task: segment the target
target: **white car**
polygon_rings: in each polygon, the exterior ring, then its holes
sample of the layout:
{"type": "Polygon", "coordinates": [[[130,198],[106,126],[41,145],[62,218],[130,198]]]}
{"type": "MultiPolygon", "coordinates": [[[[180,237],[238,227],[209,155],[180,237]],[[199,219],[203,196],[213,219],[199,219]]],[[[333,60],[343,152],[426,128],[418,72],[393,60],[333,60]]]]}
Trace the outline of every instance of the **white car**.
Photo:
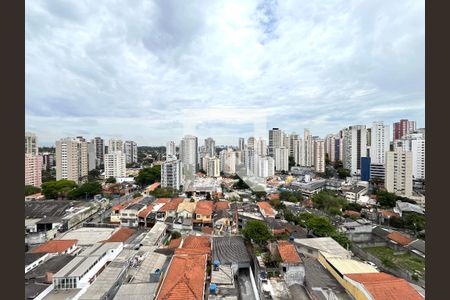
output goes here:
{"type": "Polygon", "coordinates": [[[370,261],[366,261],[364,262],[370,265],[376,269],[378,269],[377,265],[374,263],[370,261]]]}

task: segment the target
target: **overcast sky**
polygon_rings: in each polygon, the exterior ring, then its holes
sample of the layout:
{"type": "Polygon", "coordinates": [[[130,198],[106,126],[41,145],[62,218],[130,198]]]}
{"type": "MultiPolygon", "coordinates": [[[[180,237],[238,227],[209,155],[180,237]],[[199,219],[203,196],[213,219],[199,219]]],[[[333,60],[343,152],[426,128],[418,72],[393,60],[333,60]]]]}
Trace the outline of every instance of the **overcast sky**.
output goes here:
{"type": "Polygon", "coordinates": [[[41,145],[52,145],[58,138],[81,135],[88,138],[99,136],[106,138],[117,137],[134,140],[140,145],[162,145],[169,140],[179,141],[183,134],[191,133],[203,138],[211,135],[218,144],[236,144],[239,136],[259,135],[254,128],[280,127],[288,133],[295,131],[302,134],[304,128],[310,128],[312,134],[321,136],[336,132],[346,126],[360,124],[370,125],[372,121],[382,120],[390,124],[401,118],[417,120],[418,126],[423,128],[425,119],[424,68],[424,0],[370,1],[157,1],[27,0],[26,5],[26,129],[37,134],[41,145]]]}

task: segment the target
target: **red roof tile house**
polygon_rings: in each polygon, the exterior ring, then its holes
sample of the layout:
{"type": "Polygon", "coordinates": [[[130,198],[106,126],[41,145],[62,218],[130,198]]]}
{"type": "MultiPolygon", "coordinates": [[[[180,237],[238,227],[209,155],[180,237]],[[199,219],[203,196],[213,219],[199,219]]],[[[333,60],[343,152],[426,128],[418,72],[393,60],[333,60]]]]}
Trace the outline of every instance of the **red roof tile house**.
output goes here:
{"type": "Polygon", "coordinates": [[[294,245],[288,241],[283,240],[279,240],[277,243],[277,252],[281,259],[280,267],[282,268],[282,272],[285,278],[285,280],[288,286],[295,284],[299,284],[303,285],[305,276],[305,269],[302,261],[294,245]]]}
{"type": "Polygon", "coordinates": [[[409,250],[405,247],[413,241],[413,240],[407,236],[396,231],[392,232],[386,236],[388,246],[394,249],[395,251],[404,252],[408,251],[409,250]]]}
{"type": "Polygon", "coordinates": [[[103,241],[103,243],[108,242],[121,242],[125,243],[136,231],[136,230],[130,228],[124,227],[122,227],[107,239],[108,240],[103,241]]]}
{"type": "Polygon", "coordinates": [[[275,218],[277,212],[276,212],[268,202],[257,202],[257,204],[259,208],[262,215],[266,218],[268,217],[275,218]]]}
{"type": "Polygon", "coordinates": [[[149,227],[154,224],[154,220],[151,220],[150,215],[152,213],[154,206],[150,204],[149,204],[146,209],[143,210],[138,213],[138,220],[139,226],[145,227],[149,227]]]}
{"type": "Polygon", "coordinates": [[[168,268],[166,275],[162,282],[161,287],[157,293],[156,300],[203,300],[205,288],[206,274],[207,255],[185,255],[176,254],[173,257],[168,268]]]}
{"type": "Polygon", "coordinates": [[[208,200],[200,200],[202,201],[198,201],[195,210],[195,219],[193,220],[194,224],[199,224],[203,225],[204,224],[208,224],[208,225],[212,224],[213,204],[213,202],[208,200]]]}
{"type": "Polygon", "coordinates": [[[209,237],[207,236],[197,236],[192,235],[185,237],[181,242],[179,247],[175,250],[175,254],[207,254],[209,258],[211,254],[211,242],[209,237]]]}
{"type": "Polygon", "coordinates": [[[78,244],[78,240],[74,239],[72,240],[51,240],[31,250],[31,253],[52,253],[57,255],[66,254],[70,254],[74,252],[78,247],[77,242],[78,244]]]}
{"type": "Polygon", "coordinates": [[[230,209],[230,207],[229,202],[225,200],[226,201],[219,201],[214,203],[214,211],[226,210],[230,209]]]}
{"type": "Polygon", "coordinates": [[[420,300],[424,299],[406,280],[381,272],[375,273],[365,273],[347,274],[344,278],[357,289],[348,289],[349,293],[357,299],[389,300],[420,300]]]}
{"type": "Polygon", "coordinates": [[[183,202],[186,198],[175,198],[171,199],[163,206],[157,211],[157,219],[159,220],[163,219],[164,220],[168,218],[169,217],[176,218],[178,205],[183,202]]]}

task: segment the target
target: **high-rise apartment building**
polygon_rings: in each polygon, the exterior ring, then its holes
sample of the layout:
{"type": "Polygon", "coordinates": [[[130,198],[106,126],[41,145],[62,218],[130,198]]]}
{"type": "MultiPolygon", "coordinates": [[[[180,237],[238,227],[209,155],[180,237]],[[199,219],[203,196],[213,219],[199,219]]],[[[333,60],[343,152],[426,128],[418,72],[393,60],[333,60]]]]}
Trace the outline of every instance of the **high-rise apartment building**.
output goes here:
{"type": "Polygon", "coordinates": [[[56,149],[55,153],[56,163],[56,180],[65,179],[75,181],[76,183],[80,183],[86,179],[88,174],[88,149],[87,142],[80,139],[74,138],[64,138],[56,141],[56,149]]]}
{"type": "Polygon", "coordinates": [[[42,183],[42,156],[25,153],[25,185],[29,185],[34,186],[40,188],[42,183]]]}
{"type": "Polygon", "coordinates": [[[49,170],[53,167],[55,166],[55,154],[50,152],[44,152],[40,155],[42,155],[42,169],[45,170],[49,170]]]}
{"type": "Polygon", "coordinates": [[[220,168],[221,164],[220,163],[220,159],[216,157],[211,157],[213,158],[209,158],[207,164],[207,176],[212,177],[219,177],[220,175],[220,168]]]}
{"type": "Polygon", "coordinates": [[[126,177],[126,154],[121,151],[113,151],[105,155],[105,164],[104,162],[105,170],[105,178],[113,177],[115,178],[126,177]]]}
{"type": "Polygon", "coordinates": [[[209,157],[213,157],[216,156],[216,152],[215,141],[213,138],[210,137],[204,140],[205,144],[206,151],[209,157]]]}
{"type": "Polygon", "coordinates": [[[110,139],[108,143],[108,152],[111,152],[120,151],[124,152],[124,144],[122,140],[121,139],[113,138],[114,139],[110,139]]]}
{"type": "Polygon", "coordinates": [[[389,151],[390,146],[389,129],[389,125],[386,125],[381,121],[377,122],[373,122],[371,130],[371,139],[370,152],[371,164],[385,164],[385,155],[387,151],[389,151]]]}
{"type": "Polygon", "coordinates": [[[416,121],[410,121],[406,119],[402,119],[398,122],[393,123],[393,141],[403,138],[403,136],[416,130],[416,121]]]}
{"type": "Polygon", "coordinates": [[[411,133],[404,136],[403,139],[397,140],[395,146],[401,147],[405,151],[410,151],[412,154],[412,160],[413,178],[418,179],[425,180],[425,139],[423,134],[419,133],[411,133]]]}
{"type": "Polygon", "coordinates": [[[90,171],[96,168],[96,153],[95,144],[91,142],[89,142],[87,143],[88,161],[88,171],[90,171]]]}
{"type": "Polygon", "coordinates": [[[294,147],[295,141],[299,140],[299,135],[297,133],[293,132],[289,135],[289,156],[294,156],[294,147]]]}
{"type": "Polygon", "coordinates": [[[253,137],[249,137],[247,141],[247,148],[250,149],[255,149],[255,138],[253,137]]]}
{"type": "Polygon", "coordinates": [[[25,154],[38,155],[37,137],[36,136],[34,133],[26,132],[25,135],[25,154]]]}
{"type": "Polygon", "coordinates": [[[194,175],[197,171],[198,165],[198,141],[197,137],[191,135],[187,135],[182,138],[180,145],[180,158],[182,165],[182,169],[186,176],[190,176],[194,175]]]}
{"type": "Polygon", "coordinates": [[[342,155],[341,157],[342,150],[341,143],[342,145],[342,140],[340,136],[340,134],[330,134],[326,136],[325,140],[325,144],[326,154],[328,154],[328,159],[332,162],[339,161],[337,160],[342,160],[342,155]]]}
{"type": "Polygon", "coordinates": [[[137,163],[138,159],[136,158],[138,157],[137,152],[138,152],[137,147],[137,143],[133,141],[125,141],[124,146],[124,151],[126,158],[126,163],[128,164],[133,163],[137,163]]]}
{"type": "Polygon", "coordinates": [[[25,136],[25,150],[24,148],[25,156],[25,185],[31,185],[36,187],[40,187],[42,183],[42,170],[43,158],[38,152],[37,138],[35,134],[26,131],[25,136]]]}
{"type": "Polygon", "coordinates": [[[294,139],[292,147],[294,160],[296,165],[302,165],[302,159],[304,144],[303,140],[300,138],[295,140],[294,139]]]}
{"type": "Polygon", "coordinates": [[[395,147],[394,151],[387,152],[386,160],[385,175],[385,187],[388,192],[394,193],[398,195],[407,197],[412,195],[412,187],[413,183],[412,172],[412,152],[403,151],[400,147],[395,147]]]}
{"type": "Polygon", "coordinates": [[[219,154],[220,161],[221,165],[221,171],[225,173],[226,174],[235,174],[236,172],[236,153],[230,148],[225,149],[227,150],[222,150],[219,154]]]}
{"type": "Polygon", "coordinates": [[[104,140],[100,137],[96,137],[90,141],[94,144],[95,150],[96,159],[95,163],[97,168],[100,168],[104,163],[105,147],[104,140]]]}
{"type": "Polygon", "coordinates": [[[304,129],[304,141],[303,139],[304,144],[302,148],[301,161],[300,165],[303,166],[311,167],[312,166],[314,162],[313,155],[314,154],[313,150],[313,146],[312,142],[313,138],[311,134],[310,133],[309,129],[304,129]]]}
{"type": "Polygon", "coordinates": [[[265,140],[261,138],[260,138],[256,141],[255,148],[255,153],[260,156],[266,156],[267,154],[267,145],[265,140]]]}
{"type": "Polygon", "coordinates": [[[280,171],[288,171],[289,169],[289,152],[288,148],[284,147],[275,147],[274,152],[275,170],[280,171]]]}
{"type": "Polygon", "coordinates": [[[166,160],[171,160],[176,159],[176,145],[174,141],[170,141],[166,143],[166,160]]]}
{"type": "Polygon", "coordinates": [[[280,147],[282,147],[284,143],[284,135],[283,131],[278,128],[271,128],[273,129],[269,130],[269,137],[268,154],[269,156],[274,157],[274,149],[280,147]]]}
{"type": "Polygon", "coordinates": [[[356,126],[351,126],[343,130],[343,164],[344,168],[349,169],[352,174],[359,174],[361,167],[361,157],[365,157],[367,154],[366,125],[354,125],[356,126]]]}
{"type": "Polygon", "coordinates": [[[243,138],[239,138],[238,143],[238,149],[242,151],[243,149],[244,151],[245,145],[245,139],[243,138]]]}
{"type": "Polygon", "coordinates": [[[180,186],[182,185],[182,168],[183,168],[181,160],[174,159],[174,160],[167,161],[162,164],[161,169],[161,186],[163,187],[170,188],[178,190],[180,190],[180,186]]]}
{"type": "Polygon", "coordinates": [[[314,158],[314,168],[316,172],[325,173],[325,141],[322,139],[315,139],[313,140],[314,158]]]}

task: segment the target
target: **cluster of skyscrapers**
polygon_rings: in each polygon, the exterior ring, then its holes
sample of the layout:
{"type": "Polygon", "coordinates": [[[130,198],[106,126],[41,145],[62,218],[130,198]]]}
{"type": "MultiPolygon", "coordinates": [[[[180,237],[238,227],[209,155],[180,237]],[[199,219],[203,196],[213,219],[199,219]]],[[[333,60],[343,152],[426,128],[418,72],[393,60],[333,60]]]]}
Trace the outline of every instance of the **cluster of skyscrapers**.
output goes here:
{"type": "Polygon", "coordinates": [[[217,152],[214,139],[210,137],[204,140],[204,144],[199,146],[197,137],[190,135],[183,137],[179,145],[179,155],[177,159],[176,144],[173,140],[167,143],[166,161],[162,166],[162,185],[178,189],[187,175],[191,176],[200,169],[205,171],[207,176],[218,177],[222,173],[229,175],[244,171],[246,176],[270,177],[276,172],[288,171],[290,167],[290,159],[297,166],[311,167],[318,173],[324,173],[326,169],[326,156],[332,162],[341,161],[344,168],[349,170],[351,176],[357,176],[366,181],[375,178],[385,182],[385,186],[389,191],[408,196],[412,193],[412,180],[425,180],[425,129],[416,129],[416,121],[402,120],[393,124],[393,139],[391,144],[391,135],[390,126],[381,121],[373,122],[371,128],[364,125],[355,125],[344,128],[337,133],[327,135],[323,138],[312,135],[308,129],[304,129],[303,137],[296,133],[287,134],[281,128],[271,128],[268,133],[268,143],[261,137],[238,138],[237,146],[229,147],[217,152]]]}
{"type": "Polygon", "coordinates": [[[25,133],[25,184],[40,187],[42,182],[41,169],[49,169],[54,165],[56,168],[56,180],[66,179],[81,183],[87,179],[88,172],[96,168],[104,168],[106,178],[111,177],[117,178],[126,176],[126,164],[133,163],[137,163],[137,144],[133,141],[123,141],[120,139],[109,139],[107,146],[101,137],[96,137],[89,141],[81,136],[63,138],[55,142],[55,153],[38,153],[37,139],[35,134],[29,133],[25,133]]]}

